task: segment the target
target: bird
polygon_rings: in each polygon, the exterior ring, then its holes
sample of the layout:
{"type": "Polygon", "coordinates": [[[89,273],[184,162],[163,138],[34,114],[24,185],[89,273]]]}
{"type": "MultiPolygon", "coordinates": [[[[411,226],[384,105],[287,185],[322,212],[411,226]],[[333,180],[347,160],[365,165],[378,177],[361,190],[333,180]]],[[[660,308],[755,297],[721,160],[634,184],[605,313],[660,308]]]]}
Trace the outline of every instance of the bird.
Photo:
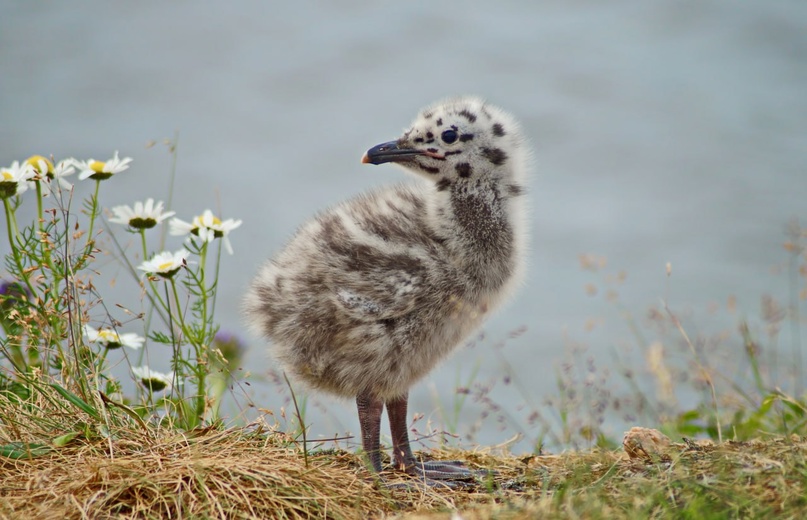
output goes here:
{"type": "Polygon", "coordinates": [[[528,229],[526,194],[531,153],[518,122],[508,113],[473,95],[444,99],[421,110],[399,138],[368,149],[360,161],[366,165],[397,164],[412,174],[415,179],[363,193],[321,212],[300,227],[282,251],[262,265],[246,292],[243,309],[249,328],[268,339],[271,353],[288,376],[313,390],[356,399],[363,451],[373,473],[383,472],[380,442],[382,411],[386,408],[390,426],[394,468],[429,482],[466,478],[473,473],[460,462],[418,461],[412,452],[407,429],[408,390],[460,345],[521,286],[525,267],[528,229]]]}

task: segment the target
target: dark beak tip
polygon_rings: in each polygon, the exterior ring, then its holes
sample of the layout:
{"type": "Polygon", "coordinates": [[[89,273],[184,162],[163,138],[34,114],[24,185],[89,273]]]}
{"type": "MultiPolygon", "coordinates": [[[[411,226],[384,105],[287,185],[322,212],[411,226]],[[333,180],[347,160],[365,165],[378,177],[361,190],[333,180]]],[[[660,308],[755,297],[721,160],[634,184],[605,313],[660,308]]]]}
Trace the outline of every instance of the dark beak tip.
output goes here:
{"type": "Polygon", "coordinates": [[[377,165],[389,162],[398,162],[410,160],[416,155],[422,155],[421,151],[409,148],[400,148],[398,141],[389,141],[391,142],[382,143],[371,148],[363,155],[361,162],[365,164],[373,164],[377,165]]]}

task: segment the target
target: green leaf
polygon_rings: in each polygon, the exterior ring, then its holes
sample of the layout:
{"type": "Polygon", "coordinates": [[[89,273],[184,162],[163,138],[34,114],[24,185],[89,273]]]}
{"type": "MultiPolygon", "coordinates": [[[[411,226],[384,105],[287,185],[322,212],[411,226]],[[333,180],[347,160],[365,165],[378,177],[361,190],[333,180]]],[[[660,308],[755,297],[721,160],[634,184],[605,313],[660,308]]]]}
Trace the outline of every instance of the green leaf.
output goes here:
{"type": "Polygon", "coordinates": [[[677,432],[682,435],[687,436],[696,436],[704,432],[704,428],[700,426],[690,424],[690,425],[683,424],[677,426],[677,432]]]}
{"type": "Polygon", "coordinates": [[[71,432],[66,434],[59,436],[55,438],[51,441],[53,446],[58,447],[63,447],[69,443],[74,439],[81,433],[77,432],[71,432]]]}
{"type": "Polygon", "coordinates": [[[701,419],[701,414],[699,410],[695,409],[696,410],[691,410],[681,413],[678,417],[679,422],[689,422],[693,420],[701,419]]]}
{"type": "Polygon", "coordinates": [[[162,344],[173,345],[174,342],[172,338],[161,332],[157,331],[153,331],[148,335],[151,340],[162,344]]]}
{"type": "Polygon", "coordinates": [[[43,455],[51,450],[50,446],[44,444],[38,443],[13,442],[0,447],[0,456],[17,460],[22,459],[29,459],[43,455]]]}
{"type": "Polygon", "coordinates": [[[800,418],[805,416],[807,409],[804,404],[799,401],[789,397],[782,397],[781,402],[787,407],[794,412],[795,416],[800,418]]]}

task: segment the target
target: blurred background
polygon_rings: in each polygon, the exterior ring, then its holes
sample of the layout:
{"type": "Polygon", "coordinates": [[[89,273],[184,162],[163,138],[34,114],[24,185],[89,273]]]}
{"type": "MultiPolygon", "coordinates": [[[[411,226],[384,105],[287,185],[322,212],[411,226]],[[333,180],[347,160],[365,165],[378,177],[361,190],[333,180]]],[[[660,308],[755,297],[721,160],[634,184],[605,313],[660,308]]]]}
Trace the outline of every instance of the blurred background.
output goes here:
{"type": "MultiPolygon", "coordinates": [[[[241,336],[249,348],[243,362],[253,376],[247,389],[255,406],[277,412],[288,398],[267,374],[273,366],[259,338],[247,336],[238,311],[243,292],[261,262],[279,250],[302,222],[321,209],[374,186],[406,180],[406,173],[392,166],[368,167],[358,163],[366,148],[397,137],[423,106],[448,95],[477,94],[515,114],[522,122],[536,156],[531,186],[532,249],[528,279],[512,303],[487,323],[482,333],[411,391],[411,408],[438,429],[455,420],[463,440],[498,445],[521,431],[525,447],[539,439],[529,411],[557,398],[559,381],[571,372],[606,383],[626,364],[645,365],[644,349],[657,340],[643,322],[666,301],[694,337],[735,333],[740,318],[761,329],[765,326],[763,297],[787,301],[794,288],[784,244],[788,223],[807,216],[807,5],[801,1],[517,1],[448,3],[344,1],[283,4],[256,0],[228,3],[177,1],[50,3],[0,1],[0,164],[34,155],[106,159],[116,150],[133,160],[132,167],[101,187],[106,208],[149,198],[166,199],[173,158],[163,140],[178,138],[174,211],[187,222],[207,208],[245,223],[230,236],[236,254],[223,257],[216,317],[224,330],[241,336]],[[458,412],[456,386],[468,387],[470,394],[458,412]]],[[[358,431],[354,404],[317,395],[306,411],[312,437],[358,431]]],[[[98,284],[107,301],[140,309],[139,290],[115,260],[105,259],[98,284]]],[[[786,370],[801,327],[796,320],[778,339],[783,385],[790,384],[786,370]]],[[[630,417],[606,414],[601,427],[615,435],[630,417]]],[[[117,234],[134,255],[140,247],[132,235],[117,234]]],[[[77,196],[89,195],[91,185],[77,183],[77,196]]],[[[134,321],[124,332],[142,332],[142,325],[134,321]]]]}

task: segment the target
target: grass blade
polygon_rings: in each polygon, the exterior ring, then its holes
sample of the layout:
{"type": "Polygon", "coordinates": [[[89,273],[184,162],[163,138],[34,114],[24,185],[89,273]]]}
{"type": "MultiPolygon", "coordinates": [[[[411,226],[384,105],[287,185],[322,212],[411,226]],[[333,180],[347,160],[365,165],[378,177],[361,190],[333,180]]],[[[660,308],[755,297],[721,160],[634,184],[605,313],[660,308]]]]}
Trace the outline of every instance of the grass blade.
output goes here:
{"type": "Polygon", "coordinates": [[[100,420],[101,417],[99,412],[79,397],[59,385],[55,383],[51,383],[50,386],[54,388],[55,390],[72,404],[83,411],[90,415],[94,418],[100,420]]]}

